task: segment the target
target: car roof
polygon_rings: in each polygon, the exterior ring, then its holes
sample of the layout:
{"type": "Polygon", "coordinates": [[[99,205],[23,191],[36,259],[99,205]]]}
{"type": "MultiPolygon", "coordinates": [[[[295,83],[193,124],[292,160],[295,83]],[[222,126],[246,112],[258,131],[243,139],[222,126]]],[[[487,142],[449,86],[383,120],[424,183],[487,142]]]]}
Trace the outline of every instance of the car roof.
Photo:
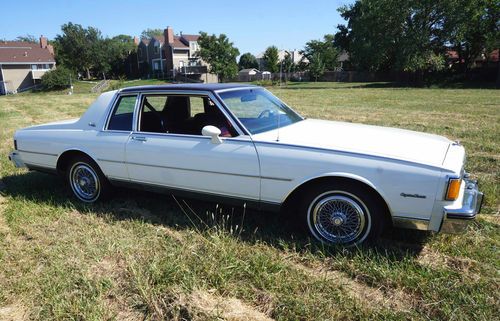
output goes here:
{"type": "Polygon", "coordinates": [[[119,91],[122,92],[152,91],[173,90],[188,90],[211,91],[215,92],[217,91],[231,89],[244,88],[253,87],[258,88],[258,86],[247,84],[221,83],[213,83],[209,84],[174,84],[156,85],[136,86],[124,88],[119,91]]]}

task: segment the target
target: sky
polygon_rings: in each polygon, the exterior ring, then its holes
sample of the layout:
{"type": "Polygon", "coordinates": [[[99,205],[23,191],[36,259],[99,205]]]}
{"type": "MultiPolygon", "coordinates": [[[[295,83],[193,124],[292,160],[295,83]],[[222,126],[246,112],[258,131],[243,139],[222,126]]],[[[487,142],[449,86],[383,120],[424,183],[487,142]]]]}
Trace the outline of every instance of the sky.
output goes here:
{"type": "Polygon", "coordinates": [[[104,36],[114,36],[120,34],[139,36],[142,31],[148,28],[164,28],[171,26],[175,33],[196,34],[200,31],[217,34],[225,33],[241,53],[250,52],[256,55],[262,52],[270,45],[275,45],[280,49],[301,50],[307,41],[322,38],[324,34],[335,33],[337,25],[344,22],[336,10],[341,6],[352,3],[354,0],[311,0],[307,1],[285,0],[254,0],[250,1],[224,0],[203,1],[199,0],[182,1],[118,0],[72,0],[54,0],[48,1],[30,0],[6,1],[1,5],[0,22],[0,39],[12,40],[21,35],[31,34],[37,37],[44,35],[51,39],[61,32],[61,25],[68,22],[80,24],[85,27],[90,26],[98,28],[104,36]]]}

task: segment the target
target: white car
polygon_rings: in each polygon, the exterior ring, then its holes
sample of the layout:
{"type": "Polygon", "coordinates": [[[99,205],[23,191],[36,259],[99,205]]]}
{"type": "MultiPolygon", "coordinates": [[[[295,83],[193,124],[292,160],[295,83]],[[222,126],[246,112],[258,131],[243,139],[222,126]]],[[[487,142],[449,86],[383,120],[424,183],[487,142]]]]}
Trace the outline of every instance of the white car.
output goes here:
{"type": "Polygon", "coordinates": [[[103,93],[81,118],[30,127],[16,131],[14,138],[15,149],[9,156],[17,167],[55,173],[64,176],[75,196],[83,202],[94,202],[108,196],[112,186],[120,185],[165,191],[187,197],[204,197],[210,200],[269,210],[285,209],[291,220],[299,220],[317,240],[330,244],[355,245],[374,239],[384,227],[391,226],[434,231],[461,231],[480,211],[483,195],[464,170],[465,150],[460,144],[439,136],[399,129],[312,119],[305,119],[265,89],[256,86],[224,84],[190,84],[134,87],[103,93]]]}

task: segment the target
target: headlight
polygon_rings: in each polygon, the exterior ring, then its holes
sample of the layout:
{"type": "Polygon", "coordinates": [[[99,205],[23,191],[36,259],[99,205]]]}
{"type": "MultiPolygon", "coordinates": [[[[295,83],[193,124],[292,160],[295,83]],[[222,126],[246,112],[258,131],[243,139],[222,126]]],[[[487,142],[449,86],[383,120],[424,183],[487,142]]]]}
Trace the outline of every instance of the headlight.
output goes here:
{"type": "Polygon", "coordinates": [[[453,178],[449,180],[446,194],[445,199],[445,200],[452,201],[456,200],[458,197],[460,192],[460,188],[462,180],[461,178],[453,178]]]}

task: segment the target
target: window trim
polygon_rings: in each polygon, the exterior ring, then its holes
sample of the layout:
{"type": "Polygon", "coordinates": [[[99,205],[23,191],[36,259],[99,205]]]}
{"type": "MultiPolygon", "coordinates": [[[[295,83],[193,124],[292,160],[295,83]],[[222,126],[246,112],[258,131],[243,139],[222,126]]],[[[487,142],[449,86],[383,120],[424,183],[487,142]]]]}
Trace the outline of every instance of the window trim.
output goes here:
{"type": "Polygon", "coordinates": [[[127,93],[122,95],[121,94],[117,94],[114,99],[112,103],[112,107],[109,110],[106,121],[103,128],[103,131],[111,132],[130,133],[134,131],[135,119],[136,112],[137,108],[137,104],[139,95],[137,93],[133,93],[131,94],[127,93]],[[115,111],[118,107],[121,100],[121,99],[125,97],[135,97],[136,99],[134,106],[132,118],[132,124],[131,129],[130,131],[126,130],[121,130],[109,129],[109,124],[112,116],[115,111]]]}

